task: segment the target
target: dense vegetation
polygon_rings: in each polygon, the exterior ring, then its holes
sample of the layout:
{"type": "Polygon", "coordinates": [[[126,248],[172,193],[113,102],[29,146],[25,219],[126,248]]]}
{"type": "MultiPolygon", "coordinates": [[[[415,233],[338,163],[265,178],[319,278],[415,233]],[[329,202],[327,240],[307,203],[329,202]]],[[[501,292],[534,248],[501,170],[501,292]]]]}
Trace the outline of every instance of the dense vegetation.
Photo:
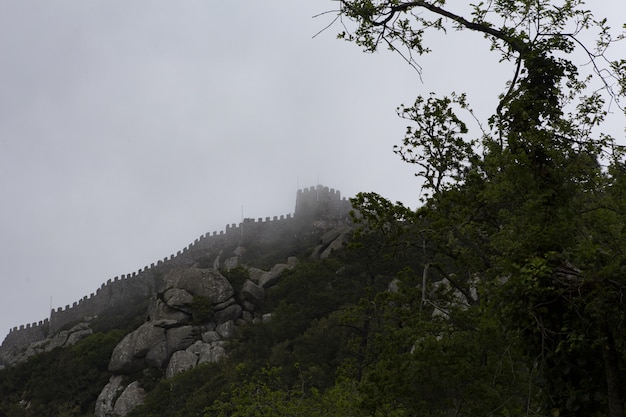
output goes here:
{"type": "Polygon", "coordinates": [[[81,416],[93,413],[97,396],[108,380],[107,368],[111,353],[124,334],[120,329],[105,334],[97,333],[67,349],[58,348],[48,353],[35,356],[23,364],[0,371],[0,416],[81,416]]]}
{"type": "MultiPolygon", "coordinates": [[[[623,417],[624,409],[626,360],[624,255],[626,247],[626,174],[623,147],[601,130],[609,104],[618,109],[626,87],[626,61],[605,61],[605,53],[614,40],[604,20],[595,20],[579,1],[492,1],[471,6],[465,16],[451,12],[444,1],[342,0],[337,12],[345,30],[339,36],[374,52],[382,45],[398,52],[418,70],[416,58],[429,50],[424,33],[455,28],[484,35],[504,62],[513,62],[513,74],[489,120],[481,123],[477,136],[464,119],[475,120],[465,94],[418,97],[413,105],[399,108],[399,114],[410,123],[403,141],[395,150],[402,160],[414,165],[423,181],[423,206],[414,210],[369,192],[353,199],[358,227],[348,248],[323,261],[304,261],[270,290],[262,312],[272,312],[271,322],[242,327],[230,345],[229,358],[217,364],[203,365],[165,381],[157,371],[142,378],[149,392],[145,404],[132,412],[132,416],[598,416],[623,417]],[[569,58],[578,49],[591,64],[589,75],[569,58]],[[596,28],[597,42],[589,47],[581,35],[596,28]]],[[[69,350],[58,350],[32,358],[28,363],[0,372],[0,416],[89,415],[98,392],[107,380],[106,361],[121,332],[97,333],[69,350]]],[[[284,258],[285,247],[264,254],[260,247],[249,253],[260,265],[284,258]]],[[[211,316],[210,308],[198,298],[194,318],[201,322],[211,316]]],[[[242,284],[243,271],[233,270],[229,277],[236,287],[242,284]]]]}

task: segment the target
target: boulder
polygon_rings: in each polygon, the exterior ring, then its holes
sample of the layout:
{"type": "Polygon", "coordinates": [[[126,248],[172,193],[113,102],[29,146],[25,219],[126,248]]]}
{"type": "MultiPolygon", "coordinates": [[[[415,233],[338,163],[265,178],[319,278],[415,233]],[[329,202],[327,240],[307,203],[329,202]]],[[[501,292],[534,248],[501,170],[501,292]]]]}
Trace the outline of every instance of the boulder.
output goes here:
{"type": "Polygon", "coordinates": [[[189,346],[186,350],[187,352],[192,353],[197,356],[200,355],[201,352],[210,348],[210,343],[208,343],[201,341],[196,341],[193,345],[189,346]]]}
{"type": "Polygon", "coordinates": [[[167,349],[170,355],[179,350],[184,350],[195,342],[198,338],[200,336],[197,328],[188,325],[184,326],[170,329],[166,331],[167,349]]]}
{"type": "Polygon", "coordinates": [[[233,304],[219,311],[214,312],[214,320],[218,325],[218,329],[220,324],[230,321],[234,321],[241,317],[242,309],[240,305],[236,304],[233,304]]]}
{"type": "Polygon", "coordinates": [[[173,309],[182,311],[188,314],[191,314],[191,310],[190,306],[193,300],[193,297],[190,293],[183,289],[177,288],[171,288],[165,291],[163,298],[166,304],[173,309]]]}
{"type": "Polygon", "coordinates": [[[72,332],[71,330],[66,342],[64,346],[71,346],[75,344],[79,341],[94,333],[91,329],[87,329],[85,330],[81,330],[72,332]]]}
{"type": "Polygon", "coordinates": [[[231,337],[234,333],[236,329],[236,326],[233,320],[221,324],[217,326],[216,330],[222,338],[226,339],[231,337]]]}
{"type": "Polygon", "coordinates": [[[248,268],[249,279],[255,283],[259,283],[263,276],[263,275],[267,273],[267,272],[257,268],[248,268]]]}
{"type": "Polygon", "coordinates": [[[163,328],[156,326],[151,323],[145,323],[137,329],[123,338],[115,348],[111,356],[108,368],[110,372],[117,373],[131,373],[144,367],[145,357],[152,348],[165,340],[165,331],[163,328]]]}
{"type": "Polygon", "coordinates": [[[331,230],[325,233],[320,239],[319,245],[315,247],[311,255],[311,258],[318,259],[323,259],[328,257],[334,251],[343,248],[349,239],[352,229],[348,226],[345,227],[331,230]]]}
{"type": "Polygon", "coordinates": [[[247,323],[251,323],[252,322],[254,318],[253,314],[249,311],[243,311],[242,313],[242,317],[243,321],[247,323]]]}
{"type": "Polygon", "coordinates": [[[235,299],[236,298],[232,297],[227,300],[223,302],[216,304],[213,306],[213,310],[216,311],[221,310],[235,303],[235,299]]]}
{"type": "Polygon", "coordinates": [[[114,410],[114,415],[124,417],[132,411],[136,407],[144,403],[145,397],[145,392],[138,381],[134,381],[126,387],[115,403],[114,410]]]}
{"type": "Polygon", "coordinates": [[[170,353],[168,349],[168,344],[166,340],[162,340],[152,347],[148,352],[145,357],[145,364],[159,369],[163,369],[167,363],[170,356],[170,353]]]}
{"type": "Polygon", "coordinates": [[[161,300],[157,298],[153,302],[148,315],[148,321],[160,321],[164,320],[176,322],[176,323],[183,322],[187,322],[190,320],[191,314],[186,312],[181,309],[173,308],[169,306],[166,302],[161,300]]]}
{"type": "Polygon", "coordinates": [[[184,289],[193,296],[201,296],[205,297],[213,304],[218,304],[227,300],[234,295],[234,289],[228,280],[216,270],[210,269],[187,268],[174,270],[169,273],[166,278],[166,287],[184,289]]]}
{"type": "Polygon", "coordinates": [[[243,309],[250,312],[254,312],[256,308],[256,307],[254,304],[247,300],[243,300],[241,304],[243,309]]]}
{"type": "Polygon", "coordinates": [[[123,389],[122,384],[123,377],[120,375],[114,375],[110,377],[109,381],[102,390],[96,400],[94,416],[99,417],[107,417],[113,415],[114,407],[114,401],[118,398],[119,394],[123,389]]]}
{"type": "Polygon", "coordinates": [[[192,368],[195,367],[198,361],[198,356],[193,353],[183,350],[174,353],[170,359],[169,363],[166,370],[166,378],[171,378],[179,373],[192,368]]]}
{"type": "Polygon", "coordinates": [[[229,271],[238,267],[241,259],[239,256],[234,256],[229,258],[224,261],[224,268],[228,271],[229,271]]]}
{"type": "Polygon", "coordinates": [[[211,343],[222,339],[218,332],[214,331],[209,331],[202,334],[202,341],[205,343],[211,343]]]}
{"type": "Polygon", "coordinates": [[[45,352],[49,352],[58,347],[62,347],[67,341],[69,336],[69,332],[67,331],[61,331],[52,337],[47,344],[45,348],[45,352]]]}
{"type": "Polygon", "coordinates": [[[207,363],[214,363],[218,362],[226,356],[226,352],[224,346],[224,342],[219,341],[209,344],[205,344],[205,348],[200,351],[198,355],[199,355],[198,364],[207,363]]]}
{"type": "Polygon", "coordinates": [[[320,255],[320,259],[325,259],[329,257],[332,252],[339,250],[345,247],[345,246],[349,241],[351,233],[350,231],[345,231],[339,235],[336,239],[331,242],[320,255]]]}
{"type": "Polygon", "coordinates": [[[284,271],[293,268],[286,264],[275,264],[269,272],[265,273],[261,278],[259,282],[259,285],[264,288],[268,288],[276,284],[284,271]]]}
{"type": "Polygon", "coordinates": [[[245,281],[241,291],[241,296],[244,300],[251,301],[254,305],[261,305],[265,297],[265,292],[264,288],[256,284],[249,279],[245,281]]]}

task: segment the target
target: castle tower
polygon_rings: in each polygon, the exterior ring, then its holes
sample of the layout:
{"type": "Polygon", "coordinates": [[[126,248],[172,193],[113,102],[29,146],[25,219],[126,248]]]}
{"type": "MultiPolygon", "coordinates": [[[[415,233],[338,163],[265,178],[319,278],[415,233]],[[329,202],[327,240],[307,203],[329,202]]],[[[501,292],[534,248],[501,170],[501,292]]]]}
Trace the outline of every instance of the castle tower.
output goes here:
{"type": "Polygon", "coordinates": [[[339,191],[325,186],[317,185],[318,186],[298,190],[296,201],[295,214],[295,219],[314,219],[321,220],[338,219],[346,217],[351,209],[350,203],[346,198],[342,199],[339,191]]]}

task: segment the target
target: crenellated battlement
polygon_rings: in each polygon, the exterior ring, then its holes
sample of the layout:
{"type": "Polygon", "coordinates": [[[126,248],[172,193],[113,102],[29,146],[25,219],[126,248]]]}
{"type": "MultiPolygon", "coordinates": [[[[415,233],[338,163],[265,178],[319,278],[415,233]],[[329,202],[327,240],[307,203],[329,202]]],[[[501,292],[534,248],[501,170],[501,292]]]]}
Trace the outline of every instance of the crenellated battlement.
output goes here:
{"type": "Polygon", "coordinates": [[[174,268],[191,266],[199,259],[210,255],[215,257],[221,248],[242,244],[267,243],[281,239],[287,232],[292,233],[297,226],[296,220],[337,218],[346,217],[351,207],[347,199],[342,199],[339,191],[318,185],[297,192],[295,216],[291,214],[254,219],[246,217],[240,224],[228,224],[223,231],[203,234],[181,250],[135,271],[109,279],[94,292],[69,305],[51,310],[49,319],[12,328],[0,348],[2,350],[26,347],[31,343],[44,339],[48,336],[55,334],[66,325],[82,321],[87,317],[96,316],[109,309],[146,299],[159,290],[162,284],[161,279],[166,272],[174,268]]]}
{"type": "Polygon", "coordinates": [[[12,328],[9,330],[9,334],[13,333],[14,332],[28,330],[33,330],[38,329],[44,326],[48,325],[49,321],[50,320],[46,319],[38,322],[29,323],[25,325],[20,325],[19,328],[17,326],[12,328]]]}
{"type": "Polygon", "coordinates": [[[295,214],[296,218],[309,217],[322,220],[335,219],[347,216],[351,208],[350,202],[345,198],[342,199],[339,191],[331,188],[320,185],[299,190],[297,194],[295,214]]]}

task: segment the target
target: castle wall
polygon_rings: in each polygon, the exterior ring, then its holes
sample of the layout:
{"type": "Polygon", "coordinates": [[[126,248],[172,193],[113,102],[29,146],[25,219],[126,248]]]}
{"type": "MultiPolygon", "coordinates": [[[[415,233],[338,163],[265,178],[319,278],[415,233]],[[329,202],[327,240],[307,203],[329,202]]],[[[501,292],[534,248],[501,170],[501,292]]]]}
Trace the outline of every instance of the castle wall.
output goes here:
{"type": "Polygon", "coordinates": [[[96,316],[107,310],[137,302],[148,298],[157,291],[162,290],[162,278],[171,269],[191,266],[202,257],[216,257],[221,248],[251,243],[268,244],[283,238],[286,234],[294,232],[298,226],[297,220],[323,216],[328,218],[346,216],[350,209],[350,203],[345,198],[341,199],[339,191],[318,185],[309,189],[299,190],[297,194],[295,215],[278,216],[255,219],[244,219],[242,223],[227,225],[224,231],[204,234],[182,250],[136,271],[110,279],[94,292],[69,305],[53,309],[50,314],[50,319],[11,329],[0,348],[0,355],[14,349],[23,348],[58,332],[65,326],[84,321],[86,317],[96,316]]]}
{"type": "Polygon", "coordinates": [[[297,194],[295,216],[296,218],[311,217],[320,220],[335,219],[347,216],[352,207],[350,202],[345,198],[342,199],[339,191],[322,185],[318,185],[315,187],[311,187],[307,189],[299,190],[297,194]]]}
{"type": "Polygon", "coordinates": [[[37,323],[33,323],[13,328],[6,337],[2,345],[2,351],[0,351],[0,358],[5,354],[11,354],[12,350],[23,346],[27,346],[38,341],[45,339],[48,332],[49,320],[47,319],[37,323]],[[6,348],[8,351],[4,352],[6,348]]]}

